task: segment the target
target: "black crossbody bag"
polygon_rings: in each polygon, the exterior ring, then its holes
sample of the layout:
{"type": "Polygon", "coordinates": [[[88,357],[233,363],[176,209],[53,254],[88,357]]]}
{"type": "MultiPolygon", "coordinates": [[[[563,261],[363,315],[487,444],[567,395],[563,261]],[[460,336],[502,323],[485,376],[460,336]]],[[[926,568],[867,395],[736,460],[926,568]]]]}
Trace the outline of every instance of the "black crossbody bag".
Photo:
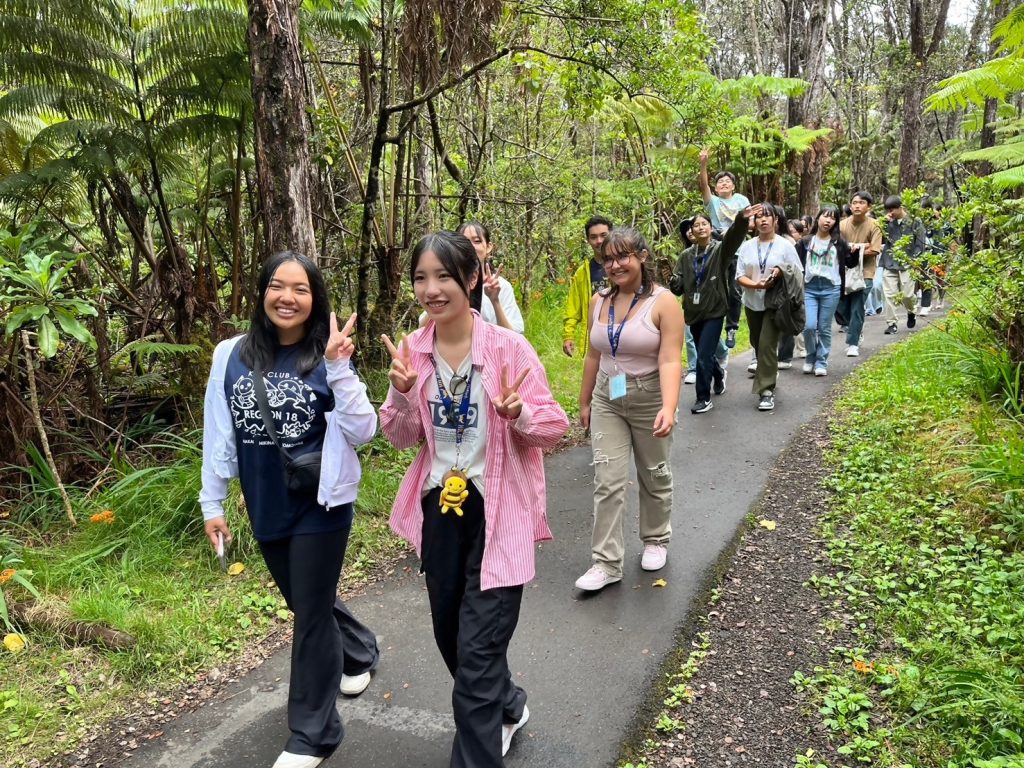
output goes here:
{"type": "Polygon", "coordinates": [[[295,457],[284,448],[277,435],[268,400],[262,371],[255,368],[253,379],[254,391],[266,432],[282,456],[286,487],[292,492],[314,494],[318,492],[321,470],[322,451],[311,452],[295,457]]]}

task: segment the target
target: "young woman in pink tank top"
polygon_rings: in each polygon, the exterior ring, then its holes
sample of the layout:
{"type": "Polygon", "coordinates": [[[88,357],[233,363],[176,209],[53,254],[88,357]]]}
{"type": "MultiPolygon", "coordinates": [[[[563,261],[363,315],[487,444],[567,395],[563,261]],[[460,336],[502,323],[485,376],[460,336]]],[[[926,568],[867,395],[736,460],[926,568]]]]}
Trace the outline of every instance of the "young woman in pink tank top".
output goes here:
{"type": "Polygon", "coordinates": [[[591,568],[576,581],[576,588],[594,592],[622,579],[625,543],[623,529],[631,452],[639,481],[640,537],[644,546],[641,565],[646,570],[660,570],[665,564],[670,536],[673,481],[670,462],[671,440],[679,397],[684,326],[681,307],[668,290],[654,283],[650,249],[641,234],[634,229],[612,230],[603,244],[601,254],[611,287],[592,296],[588,314],[589,349],[585,360],[579,410],[583,427],[591,430],[593,455],[595,507],[591,568]]]}

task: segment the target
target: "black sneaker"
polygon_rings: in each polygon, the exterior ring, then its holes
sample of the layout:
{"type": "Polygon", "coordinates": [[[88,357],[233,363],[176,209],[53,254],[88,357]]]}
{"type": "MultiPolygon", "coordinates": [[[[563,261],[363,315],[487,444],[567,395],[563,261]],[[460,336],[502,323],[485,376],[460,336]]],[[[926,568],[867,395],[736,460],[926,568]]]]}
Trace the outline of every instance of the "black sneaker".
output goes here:
{"type": "Polygon", "coordinates": [[[728,329],[726,335],[726,347],[730,349],[735,348],[736,342],[736,329],[728,329]]]}
{"type": "Polygon", "coordinates": [[[726,391],[726,380],[728,373],[727,371],[723,370],[723,375],[721,381],[714,382],[713,387],[713,391],[714,395],[718,396],[724,394],[726,391]]]}
{"type": "Polygon", "coordinates": [[[895,323],[887,326],[886,330],[884,332],[885,335],[892,335],[898,333],[898,328],[895,323]]]}
{"type": "Polygon", "coordinates": [[[711,410],[713,407],[713,403],[709,400],[698,400],[691,409],[691,413],[696,414],[704,413],[711,410]]]}
{"type": "Polygon", "coordinates": [[[774,409],[774,396],[772,392],[766,392],[761,395],[758,404],[758,410],[763,411],[770,411],[774,409]]]}
{"type": "Polygon", "coordinates": [[[916,317],[915,313],[908,312],[907,321],[907,328],[910,329],[914,328],[916,325],[916,317]]]}

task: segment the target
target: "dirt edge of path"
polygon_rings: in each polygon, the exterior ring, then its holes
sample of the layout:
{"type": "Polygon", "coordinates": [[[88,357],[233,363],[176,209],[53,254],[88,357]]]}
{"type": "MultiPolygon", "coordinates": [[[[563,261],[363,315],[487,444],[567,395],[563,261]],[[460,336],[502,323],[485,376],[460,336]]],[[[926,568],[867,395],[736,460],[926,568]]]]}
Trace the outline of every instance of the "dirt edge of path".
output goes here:
{"type": "Polygon", "coordinates": [[[829,570],[828,560],[818,536],[818,518],[831,499],[823,484],[828,471],[823,457],[830,444],[829,424],[836,415],[828,405],[796,432],[770,471],[767,485],[727,547],[703,578],[699,596],[680,626],[677,647],[666,659],[648,697],[631,726],[617,765],[642,762],[649,768],[674,768],[761,765],[777,768],[793,765],[795,756],[813,750],[816,761],[838,764],[842,759],[829,742],[807,697],[796,691],[790,681],[796,670],[806,673],[827,662],[830,648],[844,644],[842,636],[826,634],[827,619],[841,615],[805,583],[816,573],[829,570]],[[666,706],[665,698],[686,689],[690,702],[666,706]],[[693,651],[689,677],[679,675],[693,651]],[[654,728],[661,717],[662,731],[654,728]]]}

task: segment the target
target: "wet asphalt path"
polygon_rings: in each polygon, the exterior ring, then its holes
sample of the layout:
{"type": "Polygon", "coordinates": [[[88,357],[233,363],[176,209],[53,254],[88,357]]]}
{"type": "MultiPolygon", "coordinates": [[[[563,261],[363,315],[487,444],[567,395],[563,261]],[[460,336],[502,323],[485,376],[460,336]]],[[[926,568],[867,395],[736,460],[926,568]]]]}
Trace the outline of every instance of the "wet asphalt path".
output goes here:
{"type": "MultiPolygon", "coordinates": [[[[596,594],[582,595],[572,583],[589,565],[592,471],[589,445],[550,456],[546,463],[549,516],[555,539],[537,548],[537,579],[526,587],[520,622],[509,654],[513,675],[529,694],[530,722],[516,737],[505,763],[508,767],[589,768],[613,766],[638,710],[644,705],[664,659],[675,647],[676,635],[723,552],[761,492],[776,457],[802,423],[816,417],[823,400],[842,377],[885,344],[908,337],[903,324],[897,337],[884,336],[881,317],[867,318],[861,358],[846,358],[842,335],[834,347],[827,379],[802,375],[798,358],[792,370],[780,372],[775,412],[759,413],[745,370],[750,352],[734,356],[729,367],[728,390],[709,413],[692,416],[693,388],[684,385],[672,459],[676,490],[668,565],[657,575],[640,570],[636,519],[627,522],[627,560],[623,581],[596,594]],[[665,588],[651,587],[658,576],[668,581],[665,588]]],[[[450,700],[451,681],[432,640],[426,595],[416,561],[411,557],[395,578],[350,601],[351,610],[378,633],[384,654],[372,684],[360,698],[338,701],[347,728],[343,745],[324,766],[373,766],[401,768],[447,768],[453,731],[450,700]]],[[[166,726],[162,738],[142,745],[122,766],[154,768],[270,768],[287,737],[285,711],[289,653],[283,650],[216,700],[166,726]]]]}

